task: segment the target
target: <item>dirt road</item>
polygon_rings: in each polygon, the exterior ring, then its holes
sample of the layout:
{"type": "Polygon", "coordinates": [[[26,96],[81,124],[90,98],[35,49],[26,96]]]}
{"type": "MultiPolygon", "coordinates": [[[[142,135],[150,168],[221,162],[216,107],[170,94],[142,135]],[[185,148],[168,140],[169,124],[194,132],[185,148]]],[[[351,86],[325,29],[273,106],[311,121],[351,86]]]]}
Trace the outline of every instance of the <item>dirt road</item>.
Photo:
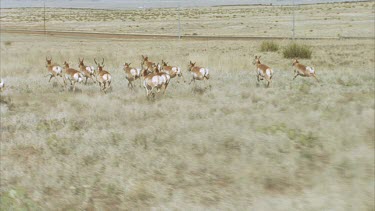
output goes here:
{"type": "MultiPolygon", "coordinates": [[[[141,34],[127,34],[105,33],[82,32],[76,31],[46,31],[46,32],[38,30],[9,29],[0,28],[0,33],[22,34],[27,35],[43,35],[52,36],[67,37],[97,39],[178,39],[178,36],[170,35],[163,35],[141,34]]],[[[193,36],[189,35],[189,36],[183,35],[185,36],[181,36],[181,39],[186,40],[255,40],[278,39],[284,40],[287,39],[292,39],[289,37],[285,37],[247,36],[193,36]]],[[[342,39],[375,39],[372,37],[312,37],[298,37],[297,40],[319,40],[342,39]]]]}

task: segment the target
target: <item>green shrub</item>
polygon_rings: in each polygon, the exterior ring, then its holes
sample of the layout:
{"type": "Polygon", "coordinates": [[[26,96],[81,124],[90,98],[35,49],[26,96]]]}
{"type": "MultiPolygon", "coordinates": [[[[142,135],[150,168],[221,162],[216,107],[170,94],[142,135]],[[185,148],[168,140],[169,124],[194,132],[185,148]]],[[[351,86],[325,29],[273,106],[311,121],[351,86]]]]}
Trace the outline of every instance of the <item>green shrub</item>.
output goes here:
{"type": "Polygon", "coordinates": [[[310,59],[312,54],[312,51],[309,46],[297,44],[298,43],[292,43],[290,44],[284,48],[283,53],[284,58],[297,58],[306,59],[310,59]]]}
{"type": "Polygon", "coordinates": [[[273,52],[278,51],[279,47],[279,46],[276,42],[272,41],[263,41],[261,45],[261,49],[259,49],[263,52],[273,52]]]}

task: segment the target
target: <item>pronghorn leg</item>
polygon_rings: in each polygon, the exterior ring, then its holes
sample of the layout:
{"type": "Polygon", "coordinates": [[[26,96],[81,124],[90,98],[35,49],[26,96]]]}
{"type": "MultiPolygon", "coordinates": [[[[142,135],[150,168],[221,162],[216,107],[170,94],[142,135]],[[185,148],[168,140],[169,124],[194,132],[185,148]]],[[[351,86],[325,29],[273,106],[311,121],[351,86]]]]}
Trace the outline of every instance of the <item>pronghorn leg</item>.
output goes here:
{"type": "Polygon", "coordinates": [[[102,91],[102,82],[99,81],[100,91],[102,91]]]}
{"type": "Polygon", "coordinates": [[[316,82],[320,82],[316,76],[315,73],[311,75],[318,81],[316,82]]]}
{"type": "Polygon", "coordinates": [[[166,83],[164,87],[164,90],[163,95],[165,95],[166,91],[167,88],[169,83],[166,83]]]}
{"type": "Polygon", "coordinates": [[[107,89],[111,88],[111,81],[106,82],[108,83],[107,89]]]}
{"type": "Polygon", "coordinates": [[[149,94],[149,90],[148,87],[145,87],[146,91],[146,96],[148,99],[149,94]]]}
{"type": "Polygon", "coordinates": [[[51,74],[48,82],[52,81],[51,80],[54,76],[55,75],[51,74]]]}
{"type": "Polygon", "coordinates": [[[75,92],[75,88],[76,82],[74,82],[73,85],[73,92],[75,92]]]}
{"type": "Polygon", "coordinates": [[[105,92],[107,84],[107,82],[103,82],[103,89],[101,89],[105,92]]]}
{"type": "Polygon", "coordinates": [[[293,78],[293,80],[299,75],[297,72],[296,74],[293,78]]]}
{"type": "Polygon", "coordinates": [[[189,84],[189,85],[194,81],[195,84],[195,80],[196,79],[192,78],[189,84]]]}
{"type": "Polygon", "coordinates": [[[88,77],[86,75],[85,85],[87,85],[87,83],[88,77]]]}

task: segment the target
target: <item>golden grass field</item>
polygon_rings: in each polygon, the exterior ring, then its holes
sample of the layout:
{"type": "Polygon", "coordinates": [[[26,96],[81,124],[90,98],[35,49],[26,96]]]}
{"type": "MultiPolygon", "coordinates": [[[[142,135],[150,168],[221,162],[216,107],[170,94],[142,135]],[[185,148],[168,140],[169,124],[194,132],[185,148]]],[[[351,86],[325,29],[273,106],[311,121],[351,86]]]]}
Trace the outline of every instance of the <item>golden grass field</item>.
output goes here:
{"type": "MultiPolygon", "coordinates": [[[[281,48],[278,52],[259,52],[262,40],[242,41],[217,41],[138,39],[125,40],[22,35],[1,33],[1,77],[5,80],[6,90],[1,93],[1,142],[0,188],[1,210],[368,210],[374,210],[374,105],[374,52],[374,39],[295,41],[312,47],[312,59],[299,61],[315,67],[320,83],[311,78],[298,78],[293,81],[292,60],[282,58],[282,50],[291,40],[277,40],[281,48]],[[173,78],[165,96],[158,94],[154,100],[147,100],[144,88],[136,87],[134,91],[128,89],[122,64],[128,62],[139,68],[142,54],[157,62],[163,59],[180,66],[187,81],[192,78],[186,68],[190,60],[209,68],[211,76],[208,84],[201,81],[189,85],[173,78]],[[78,57],[84,57],[87,65],[94,65],[93,58],[105,58],[105,68],[113,75],[112,89],[108,94],[100,93],[98,84],[78,84],[76,93],[64,89],[54,79],[48,84],[45,56],[52,56],[53,60],[61,65],[65,60],[78,69],[78,57]],[[262,55],[262,62],[272,67],[275,72],[271,88],[265,88],[265,83],[256,84],[255,67],[252,63],[255,55],[262,55]]],[[[369,8],[364,18],[368,21],[354,33],[341,29],[351,35],[372,36],[375,32],[372,23],[374,3],[337,4],[353,14],[359,9],[369,8]]],[[[215,34],[216,27],[209,28],[211,10],[222,11],[224,15],[235,13],[249,15],[238,7],[188,9],[191,14],[199,13],[205,17],[209,34],[215,34]]],[[[99,25],[97,21],[90,23],[102,29],[115,25],[115,20],[109,19],[99,25]]],[[[326,5],[300,6],[305,12],[312,13],[326,5]]],[[[336,28],[316,35],[337,36],[336,28]]],[[[134,23],[144,26],[147,22],[136,18],[134,23]]],[[[24,28],[30,27],[32,23],[24,22],[17,27],[24,28]]],[[[267,16],[275,18],[266,7],[263,18],[267,16]]],[[[7,20],[15,14],[8,8],[7,20]]],[[[78,10],[66,10],[67,14],[75,14],[78,10]]],[[[66,25],[75,26],[73,17],[66,25]]],[[[260,33],[255,23],[253,33],[260,33]]],[[[286,32],[281,30],[280,34],[290,35],[290,31],[286,32]]],[[[100,11],[110,16],[112,11],[100,11]]],[[[317,26],[314,31],[325,31],[317,26]]],[[[332,9],[336,4],[328,4],[332,9]]],[[[198,29],[197,34],[205,34],[198,29]]]]}

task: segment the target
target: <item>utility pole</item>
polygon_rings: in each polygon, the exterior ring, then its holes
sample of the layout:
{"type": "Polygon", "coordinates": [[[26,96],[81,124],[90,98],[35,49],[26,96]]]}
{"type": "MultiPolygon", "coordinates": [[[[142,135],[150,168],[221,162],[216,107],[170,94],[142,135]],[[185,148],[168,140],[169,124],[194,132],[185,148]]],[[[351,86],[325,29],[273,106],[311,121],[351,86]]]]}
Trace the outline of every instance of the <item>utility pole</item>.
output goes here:
{"type": "Polygon", "coordinates": [[[295,0],[293,0],[293,26],[292,30],[293,34],[292,38],[294,41],[295,37],[295,0]]]}
{"type": "Polygon", "coordinates": [[[46,16],[45,5],[45,1],[43,1],[44,5],[44,13],[43,18],[44,16],[43,20],[44,18],[44,35],[46,35],[46,18],[45,14],[46,16]]]}
{"type": "Polygon", "coordinates": [[[181,39],[181,30],[180,15],[180,1],[178,1],[178,39],[181,39]]]}

